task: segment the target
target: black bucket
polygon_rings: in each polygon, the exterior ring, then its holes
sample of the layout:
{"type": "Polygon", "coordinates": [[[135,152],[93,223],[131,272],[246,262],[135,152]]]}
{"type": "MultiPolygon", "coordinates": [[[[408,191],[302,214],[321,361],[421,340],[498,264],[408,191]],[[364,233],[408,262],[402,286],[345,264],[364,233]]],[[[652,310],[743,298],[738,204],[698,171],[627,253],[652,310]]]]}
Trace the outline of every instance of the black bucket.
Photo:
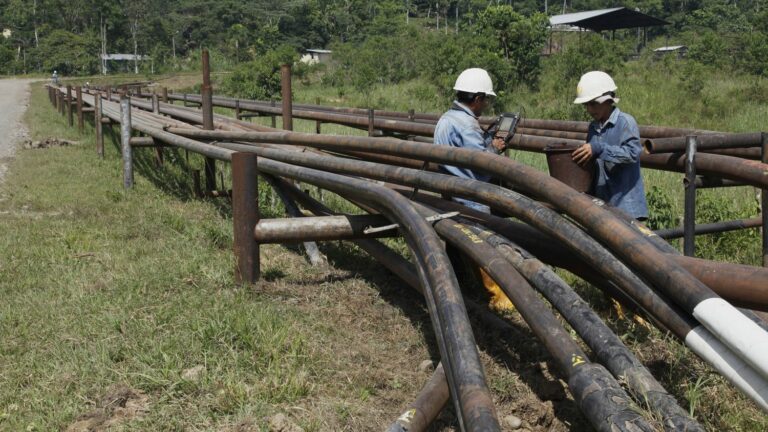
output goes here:
{"type": "Polygon", "coordinates": [[[579,146],[568,144],[548,145],[544,150],[546,155],[549,172],[551,176],[568,185],[572,188],[580,192],[590,192],[593,183],[595,164],[593,159],[583,165],[579,165],[572,160],[572,154],[579,146]]]}

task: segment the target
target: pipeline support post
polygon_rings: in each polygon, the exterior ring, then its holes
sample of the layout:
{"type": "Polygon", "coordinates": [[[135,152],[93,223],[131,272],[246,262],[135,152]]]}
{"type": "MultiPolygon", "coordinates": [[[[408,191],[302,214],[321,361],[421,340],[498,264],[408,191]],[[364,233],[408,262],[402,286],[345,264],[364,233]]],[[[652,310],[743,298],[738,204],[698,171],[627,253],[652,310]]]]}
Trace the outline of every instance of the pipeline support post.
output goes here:
{"type": "Polygon", "coordinates": [[[68,123],[69,127],[74,127],[74,114],[72,108],[72,86],[67,84],[66,91],[67,89],[66,98],[66,106],[68,119],[68,123]]]}
{"type": "MultiPolygon", "coordinates": [[[[271,116],[271,127],[274,129],[276,129],[276,117],[273,113],[271,116]]],[[[276,105],[275,100],[271,98],[270,103],[270,105],[273,109],[276,105]]]]}
{"type": "MultiPolygon", "coordinates": [[[[151,97],[152,103],[153,113],[160,116],[160,100],[159,95],[154,91],[151,97]]],[[[155,146],[155,151],[156,163],[158,167],[163,165],[164,157],[163,150],[161,146],[155,146]]]]}
{"type": "Polygon", "coordinates": [[[695,254],[695,221],[696,199],[696,169],[695,164],[697,145],[697,136],[686,136],[685,170],[684,187],[685,191],[684,212],[684,239],[683,243],[684,255],[693,257],[695,254]]]}
{"type": "Polygon", "coordinates": [[[368,109],[368,136],[372,138],[375,134],[374,125],[374,118],[375,120],[374,114],[374,110],[372,109],[368,109]]]}
{"type": "MultiPolygon", "coordinates": [[[[202,53],[203,79],[203,83],[201,89],[201,98],[203,125],[203,130],[214,130],[213,112],[212,89],[210,78],[210,71],[209,52],[205,48],[202,53]]],[[[216,190],[216,168],[215,159],[209,157],[205,157],[205,187],[207,193],[211,193],[216,190]]]]}
{"type": "Polygon", "coordinates": [[[291,65],[287,64],[283,64],[281,67],[281,85],[282,107],[282,115],[283,125],[282,129],[291,131],[293,130],[292,113],[291,65]]]}
{"type": "Polygon", "coordinates": [[[76,97],[77,121],[78,119],[78,129],[80,133],[83,133],[84,129],[83,102],[82,99],[82,87],[78,85],[75,89],[76,97]]]}
{"type": "Polygon", "coordinates": [[[129,189],[133,187],[134,179],[132,161],[132,151],[130,142],[132,133],[131,118],[131,106],[130,97],[123,95],[120,100],[121,112],[121,143],[123,166],[123,182],[124,188],[129,189]]]}
{"type": "Polygon", "coordinates": [[[233,202],[232,203],[234,231],[234,250],[236,261],[235,277],[238,283],[248,284],[256,282],[260,276],[259,244],[255,240],[254,229],[259,220],[258,197],[258,180],[257,157],[254,153],[237,152],[232,155],[233,202]]]}
{"type": "Polygon", "coordinates": [[[98,91],[94,96],[94,126],[96,137],[96,148],[97,154],[99,158],[104,159],[104,143],[103,124],[102,119],[103,113],[101,95],[98,91]]]}
{"type": "MultiPolygon", "coordinates": [[[[768,188],[763,188],[761,191],[761,206],[762,228],[761,232],[762,236],[762,257],[763,267],[768,267],[768,188]]],[[[768,164],[768,132],[761,132],[761,160],[763,164],[768,164]]]]}

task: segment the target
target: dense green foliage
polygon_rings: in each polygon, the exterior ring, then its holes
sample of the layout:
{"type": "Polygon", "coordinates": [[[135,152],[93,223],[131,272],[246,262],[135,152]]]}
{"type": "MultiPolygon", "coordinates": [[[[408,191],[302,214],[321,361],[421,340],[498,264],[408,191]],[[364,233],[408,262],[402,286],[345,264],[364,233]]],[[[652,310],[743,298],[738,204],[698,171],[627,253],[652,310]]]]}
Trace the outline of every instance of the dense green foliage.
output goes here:
{"type": "MultiPolygon", "coordinates": [[[[51,72],[55,68],[66,74],[98,74],[102,45],[107,53],[134,53],[151,56],[152,60],[139,65],[109,64],[111,70],[136,67],[144,71],[177,70],[198,65],[193,60],[202,46],[210,49],[226,60],[218,66],[255,61],[271,50],[286,44],[296,49],[332,47],[340,53],[342,70],[336,78],[363,88],[373,82],[396,82],[418,76],[442,85],[446,77],[468,64],[486,66],[499,81],[515,80],[536,88],[541,69],[538,55],[547,35],[539,30],[546,24],[546,16],[563,12],[559,4],[543,11],[545,2],[529,0],[494,2],[483,0],[294,0],[283,1],[255,0],[245,2],[236,0],[0,0],[0,25],[11,33],[0,41],[0,73],[51,72]]],[[[621,4],[666,19],[671,25],[651,29],[651,36],[690,46],[692,58],[706,65],[735,67],[756,75],[768,75],[768,0],[627,0],[621,4]]],[[[566,3],[568,12],[616,6],[615,2],[606,0],[576,0],[566,3]]],[[[629,48],[637,48],[637,34],[630,30],[616,36],[629,48]]]]}

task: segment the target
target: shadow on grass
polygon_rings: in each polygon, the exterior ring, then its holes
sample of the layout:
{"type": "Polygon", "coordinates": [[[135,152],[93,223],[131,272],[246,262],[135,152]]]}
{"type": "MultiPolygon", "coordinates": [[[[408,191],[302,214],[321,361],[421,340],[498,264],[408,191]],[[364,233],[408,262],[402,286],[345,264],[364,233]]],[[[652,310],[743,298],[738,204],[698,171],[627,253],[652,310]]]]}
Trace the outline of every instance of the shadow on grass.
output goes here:
{"type": "MultiPolygon", "coordinates": [[[[542,363],[547,363],[547,369],[558,375],[548,353],[519,317],[511,316],[502,319],[509,325],[505,329],[493,328],[486,325],[478,313],[470,311],[469,316],[473,326],[476,341],[480,349],[490,355],[502,366],[517,374],[527,387],[532,390],[541,401],[553,401],[554,416],[566,425],[590,427],[572,400],[566,399],[566,394],[559,381],[547,378],[542,372],[542,363]]],[[[335,268],[355,273],[363,277],[378,290],[381,298],[401,311],[415,327],[420,329],[427,344],[431,358],[439,362],[440,356],[430,318],[421,295],[414,290],[406,287],[405,283],[396,277],[373,258],[345,243],[327,242],[320,246],[322,251],[328,258],[329,264],[335,268]]],[[[482,287],[467,273],[466,277],[461,278],[460,283],[466,297],[471,299],[483,309],[488,300],[482,291],[482,287]]],[[[496,393],[502,393],[501,399],[517,398],[514,389],[495,386],[489,383],[496,393]]],[[[449,425],[452,419],[443,419],[445,425],[449,425]]]]}

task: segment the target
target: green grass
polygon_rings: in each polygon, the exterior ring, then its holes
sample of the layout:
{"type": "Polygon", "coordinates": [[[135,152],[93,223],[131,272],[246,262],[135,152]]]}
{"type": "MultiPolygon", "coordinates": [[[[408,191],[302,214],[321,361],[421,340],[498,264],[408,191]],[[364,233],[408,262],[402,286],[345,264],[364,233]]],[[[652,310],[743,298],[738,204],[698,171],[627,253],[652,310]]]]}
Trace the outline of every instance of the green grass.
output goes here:
{"type": "MultiPolygon", "coordinates": [[[[377,398],[363,402],[359,395],[372,385],[366,369],[352,371],[339,366],[337,355],[349,349],[343,345],[359,337],[354,326],[339,329],[321,319],[345,301],[367,301],[357,311],[383,310],[384,318],[371,329],[403,321],[397,309],[378,299],[378,291],[355,275],[382,271],[363,261],[349,271],[313,270],[298,253],[278,246],[262,246],[264,274],[282,276],[274,283],[245,289],[233,283],[232,232],[227,203],[193,200],[183,154],[167,154],[165,169],[154,169],[152,152],[136,153],[136,187],[130,191],[122,190],[120,161],[114,142],[107,141],[107,159],[97,159],[91,127],[81,136],[49,105],[45,91],[35,84],[27,119],[33,140],[51,136],[78,141],[70,147],[19,151],[0,189],[0,379],[0,430],[62,430],[82,416],[102,407],[102,398],[116,386],[125,386],[149,395],[148,413],[125,424],[126,430],[221,430],[244,421],[256,429],[266,425],[265,416],[283,411],[309,430],[341,429],[370,421],[360,404],[388,404],[377,398]],[[335,417],[335,407],[315,401],[330,392],[336,402],[346,404],[358,420],[348,421],[335,417]],[[206,369],[197,382],[182,378],[183,371],[201,365],[206,369]],[[302,411],[289,411],[298,404],[307,407],[302,411]],[[338,282],[323,286],[326,277],[338,282]]],[[[354,349],[389,363],[382,371],[396,376],[399,360],[376,357],[383,347],[380,340],[356,340],[354,349]]],[[[413,352],[399,361],[415,362],[428,355],[418,329],[399,332],[413,352]]],[[[389,408],[395,413],[402,397],[379,391],[396,402],[389,408]]],[[[334,317],[349,321],[347,310],[336,310],[334,317]]]]}
{"type": "Polygon", "coordinates": [[[107,148],[112,157],[100,162],[95,156],[92,139],[79,136],[46,108],[42,92],[37,89],[26,121],[34,126],[32,137],[55,136],[81,140],[75,147],[20,152],[3,187],[0,246],[0,292],[3,298],[0,313],[0,427],[4,430],[49,430],[58,429],[89,409],[110,384],[121,383],[157,396],[156,406],[140,424],[140,428],[164,430],[199,424],[215,413],[240,416],[265,414],[271,404],[295,401],[311,392],[310,375],[316,361],[308,357],[306,339],[296,330],[303,317],[290,308],[266,301],[232,284],[231,224],[205,203],[181,201],[138,176],[136,188],[128,193],[120,189],[119,168],[114,147],[107,148]],[[202,364],[208,371],[198,383],[188,382],[180,377],[183,370],[202,364]]]}

